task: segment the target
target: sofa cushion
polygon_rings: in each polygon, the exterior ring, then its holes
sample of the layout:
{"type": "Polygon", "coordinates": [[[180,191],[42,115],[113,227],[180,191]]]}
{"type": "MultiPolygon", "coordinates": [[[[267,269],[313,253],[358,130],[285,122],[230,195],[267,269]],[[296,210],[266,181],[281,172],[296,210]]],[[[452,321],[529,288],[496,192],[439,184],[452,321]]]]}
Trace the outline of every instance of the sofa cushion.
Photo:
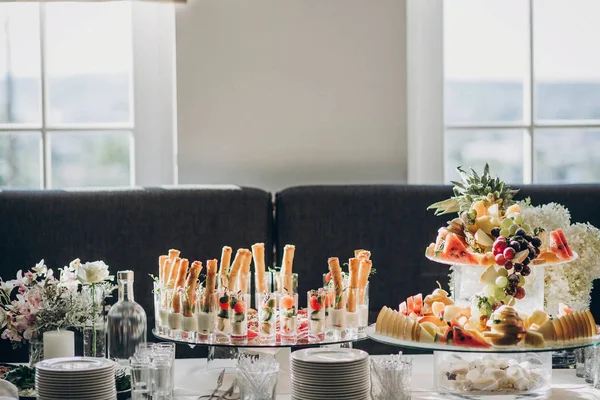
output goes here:
{"type": "MultiPolygon", "coordinates": [[[[150,331],[154,324],[152,281],[148,274],[158,274],[158,256],[173,248],[181,250],[183,257],[205,263],[207,259],[220,258],[221,246],[228,245],[234,248],[247,247],[258,241],[264,241],[268,249],[271,244],[272,218],[271,194],[261,190],[246,188],[226,189],[147,189],[120,191],[67,192],[63,191],[0,191],[0,277],[13,280],[18,269],[27,269],[43,258],[48,266],[56,269],[65,265],[78,256],[82,261],[105,260],[113,273],[125,269],[132,269],[135,273],[134,297],[145,308],[148,318],[148,339],[155,340],[150,331]]],[[[4,361],[26,357],[23,352],[5,356],[10,345],[7,340],[0,340],[0,352],[4,361]]],[[[206,353],[191,350],[186,346],[178,346],[179,356],[199,356],[206,353]]],[[[268,263],[272,255],[267,252],[268,263]]]]}

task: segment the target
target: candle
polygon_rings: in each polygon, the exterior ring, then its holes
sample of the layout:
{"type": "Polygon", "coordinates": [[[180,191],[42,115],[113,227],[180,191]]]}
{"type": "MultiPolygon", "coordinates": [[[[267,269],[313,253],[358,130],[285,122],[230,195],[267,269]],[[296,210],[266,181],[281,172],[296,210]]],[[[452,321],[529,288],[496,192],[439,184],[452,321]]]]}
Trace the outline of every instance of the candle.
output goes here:
{"type": "Polygon", "coordinates": [[[63,357],[74,357],[74,332],[66,330],[57,330],[55,331],[48,331],[43,334],[44,355],[44,359],[49,359],[63,357]]]}

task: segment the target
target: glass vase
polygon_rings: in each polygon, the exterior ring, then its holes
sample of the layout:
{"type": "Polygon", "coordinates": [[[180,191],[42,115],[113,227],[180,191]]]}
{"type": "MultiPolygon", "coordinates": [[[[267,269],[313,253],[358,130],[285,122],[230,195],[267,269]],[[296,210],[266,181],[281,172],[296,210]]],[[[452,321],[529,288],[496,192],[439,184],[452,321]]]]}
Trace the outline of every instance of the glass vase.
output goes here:
{"type": "Polygon", "coordinates": [[[39,362],[43,360],[44,353],[43,340],[40,338],[32,338],[29,342],[29,367],[33,367],[39,362]]]}
{"type": "Polygon", "coordinates": [[[83,329],[83,357],[97,357],[102,358],[106,357],[106,328],[103,319],[102,321],[98,321],[94,324],[87,324],[83,329]]]}

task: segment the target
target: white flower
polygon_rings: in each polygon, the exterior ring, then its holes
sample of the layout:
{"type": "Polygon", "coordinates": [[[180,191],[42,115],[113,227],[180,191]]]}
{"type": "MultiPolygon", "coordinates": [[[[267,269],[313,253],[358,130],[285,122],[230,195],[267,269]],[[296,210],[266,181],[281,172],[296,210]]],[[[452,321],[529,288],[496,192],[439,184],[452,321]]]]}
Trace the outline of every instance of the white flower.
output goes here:
{"type": "Polygon", "coordinates": [[[81,264],[81,262],[79,258],[77,258],[70,262],[69,267],[70,270],[76,272],[79,268],[81,264]]]}
{"type": "Polygon", "coordinates": [[[111,280],[115,277],[109,275],[108,266],[102,261],[95,261],[82,264],[78,267],[77,272],[77,276],[79,280],[82,284],[90,285],[100,283],[107,280],[111,280]]]}
{"type": "Polygon", "coordinates": [[[69,290],[76,290],[78,287],[80,282],[79,281],[76,272],[72,270],[68,267],[64,267],[63,269],[59,269],[60,272],[59,285],[68,289],[69,290]]]}
{"type": "Polygon", "coordinates": [[[4,328],[6,326],[7,322],[7,318],[4,309],[0,308],[0,330],[4,328]]]}
{"type": "Polygon", "coordinates": [[[41,261],[37,263],[35,267],[34,267],[31,269],[39,275],[45,275],[47,272],[47,267],[45,264],[43,258],[41,261]]]}

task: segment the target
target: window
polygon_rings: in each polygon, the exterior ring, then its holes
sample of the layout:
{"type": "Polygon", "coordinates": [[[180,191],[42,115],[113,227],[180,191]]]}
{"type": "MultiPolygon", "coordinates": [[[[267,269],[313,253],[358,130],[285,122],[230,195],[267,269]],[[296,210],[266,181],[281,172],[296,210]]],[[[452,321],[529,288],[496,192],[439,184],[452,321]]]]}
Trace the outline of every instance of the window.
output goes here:
{"type": "Polygon", "coordinates": [[[158,23],[173,6],[124,2],[94,3],[0,3],[0,187],[21,188],[50,188],[174,183],[172,179],[161,180],[154,177],[139,177],[157,166],[152,164],[153,155],[160,151],[159,158],[168,166],[173,160],[167,146],[156,145],[165,142],[161,135],[172,141],[172,115],[156,111],[171,108],[173,76],[169,57],[174,45],[162,46],[173,33],[158,23]]]}
{"type": "Polygon", "coordinates": [[[567,183],[600,181],[600,72],[600,55],[596,50],[596,39],[600,34],[600,26],[596,22],[596,16],[600,14],[600,3],[594,0],[574,0],[567,2],[560,0],[452,0],[444,3],[444,59],[445,179],[456,179],[455,166],[460,165],[481,169],[487,160],[496,173],[513,183],[567,183]]]}

